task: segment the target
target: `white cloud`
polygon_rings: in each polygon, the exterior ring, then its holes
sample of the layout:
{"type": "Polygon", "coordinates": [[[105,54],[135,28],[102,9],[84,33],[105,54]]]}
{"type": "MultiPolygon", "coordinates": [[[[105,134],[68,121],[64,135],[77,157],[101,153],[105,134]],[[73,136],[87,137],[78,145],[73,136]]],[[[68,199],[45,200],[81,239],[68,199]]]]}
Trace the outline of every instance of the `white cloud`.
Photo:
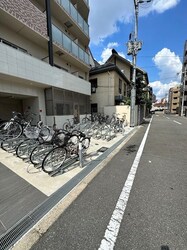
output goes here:
{"type": "Polygon", "coordinates": [[[154,11],[158,12],[159,13],[163,13],[163,12],[176,6],[180,1],[181,0],[154,0],[152,3],[152,5],[151,10],[154,11]]]}
{"type": "Polygon", "coordinates": [[[117,22],[128,22],[131,17],[132,17],[133,11],[133,4],[132,0],[101,0],[90,0],[90,10],[89,21],[90,31],[91,43],[97,44],[101,42],[107,37],[118,31],[118,27],[117,22]]]}
{"type": "MultiPolygon", "coordinates": [[[[104,48],[102,53],[101,56],[101,61],[98,62],[101,64],[102,64],[106,62],[107,60],[111,55],[112,54],[112,50],[114,47],[118,47],[120,45],[116,42],[112,42],[114,43],[110,43],[107,45],[108,46],[104,48]]],[[[125,54],[122,52],[117,52],[119,55],[125,58],[125,54]]]]}
{"type": "Polygon", "coordinates": [[[165,83],[171,82],[172,78],[179,81],[180,79],[180,75],[177,73],[180,73],[182,68],[182,64],[180,60],[180,57],[178,56],[173,52],[171,52],[171,50],[167,48],[163,48],[162,50],[157,53],[153,59],[154,62],[159,71],[159,73],[160,79],[164,80],[165,83]]]}
{"type": "Polygon", "coordinates": [[[154,94],[156,94],[157,98],[157,99],[161,99],[167,95],[170,88],[175,86],[180,85],[181,80],[179,72],[180,73],[182,69],[182,64],[179,57],[173,52],[167,48],[164,48],[156,54],[153,59],[154,62],[159,71],[159,75],[160,79],[159,81],[151,82],[150,85],[153,89],[154,94]]]}
{"type": "Polygon", "coordinates": [[[160,81],[155,81],[153,82],[152,82],[149,84],[153,89],[154,94],[156,95],[156,99],[159,100],[160,100],[165,97],[168,96],[169,90],[170,88],[180,85],[180,83],[175,81],[173,81],[167,84],[160,81]]]}
{"type": "MultiPolygon", "coordinates": [[[[134,1],[130,0],[101,0],[90,0],[89,4],[90,4],[89,24],[90,28],[90,33],[91,43],[95,44],[99,44],[101,42],[106,38],[111,35],[119,31],[118,22],[123,23],[129,23],[134,17],[134,1]]],[[[149,14],[151,12],[163,13],[165,11],[176,6],[181,0],[152,0],[152,3],[147,3],[139,4],[140,10],[139,14],[142,16],[149,14]]]]}
{"type": "MultiPolygon", "coordinates": [[[[90,44],[98,45],[103,42],[102,47],[104,43],[104,40],[119,31],[120,24],[133,22],[134,16],[134,0],[129,0],[89,0],[90,8],[89,22],[90,30],[90,44]]],[[[153,88],[154,93],[156,94],[158,98],[163,98],[168,92],[169,88],[175,86],[180,83],[180,76],[177,76],[177,73],[181,71],[181,67],[182,65],[179,57],[173,52],[166,48],[165,48],[157,53],[153,59],[154,62],[159,71],[159,77],[161,78],[156,81],[149,84],[154,87],[153,88]]],[[[149,3],[139,3],[139,16],[145,16],[149,14],[154,12],[158,13],[162,13],[170,9],[175,7],[182,0],[153,0],[149,3]]],[[[99,63],[103,63],[110,57],[112,48],[118,47],[118,43],[110,43],[106,46],[105,46],[101,54],[101,59],[99,63]]],[[[117,52],[122,56],[125,58],[124,52],[117,52]]]]}

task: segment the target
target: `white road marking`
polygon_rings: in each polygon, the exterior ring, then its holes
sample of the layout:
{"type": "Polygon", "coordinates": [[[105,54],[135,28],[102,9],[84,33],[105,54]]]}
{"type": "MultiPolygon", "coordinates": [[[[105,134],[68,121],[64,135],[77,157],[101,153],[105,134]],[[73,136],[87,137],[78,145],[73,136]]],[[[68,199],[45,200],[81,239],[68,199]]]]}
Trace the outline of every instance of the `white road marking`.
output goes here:
{"type": "Polygon", "coordinates": [[[173,122],[177,123],[177,124],[181,125],[183,124],[177,121],[173,120],[173,122]]]}
{"type": "Polygon", "coordinates": [[[111,250],[114,248],[115,244],[123,217],[127,204],[130,194],[131,189],[133,185],[134,180],[136,173],[140,160],[145,144],[148,134],[152,120],[152,117],[151,120],[146,131],[133,163],[121,193],[116,205],[115,209],[113,212],[112,216],[105,232],[104,238],[102,240],[100,245],[99,250],[111,250]]]}

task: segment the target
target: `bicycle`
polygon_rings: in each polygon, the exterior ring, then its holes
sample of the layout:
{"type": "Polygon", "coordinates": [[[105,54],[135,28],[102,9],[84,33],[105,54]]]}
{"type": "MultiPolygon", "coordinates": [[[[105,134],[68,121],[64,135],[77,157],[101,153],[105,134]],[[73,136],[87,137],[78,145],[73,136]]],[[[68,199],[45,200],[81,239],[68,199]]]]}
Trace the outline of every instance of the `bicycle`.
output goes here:
{"type": "Polygon", "coordinates": [[[48,127],[43,125],[44,124],[40,121],[38,122],[36,126],[34,126],[31,124],[33,120],[33,116],[36,115],[36,114],[26,111],[23,116],[21,113],[14,111],[12,113],[12,117],[10,120],[10,121],[2,123],[0,126],[0,137],[2,140],[5,139],[9,139],[18,138],[22,135],[24,135],[29,138],[32,136],[33,137],[35,137],[37,133],[43,134],[43,137],[49,135],[50,131],[48,127]],[[29,121],[28,119],[29,117],[29,121]]]}
{"type": "Polygon", "coordinates": [[[16,148],[16,155],[20,158],[24,159],[29,158],[31,153],[33,149],[37,145],[46,141],[49,137],[51,132],[50,133],[50,128],[47,126],[42,127],[43,123],[39,121],[37,126],[34,126],[28,125],[25,130],[24,133],[27,138],[20,143],[16,148]]]}
{"type": "MultiPolygon", "coordinates": [[[[49,127],[45,125],[40,121],[37,124],[37,126],[32,126],[31,124],[31,120],[29,121],[28,122],[22,119],[19,124],[22,126],[22,131],[19,137],[8,138],[4,138],[1,143],[1,148],[5,150],[6,151],[16,151],[17,156],[21,157],[21,156],[23,152],[21,149],[21,147],[28,146],[28,141],[31,145],[31,141],[34,142],[38,139],[40,143],[46,140],[47,140],[50,134],[50,129],[49,127]],[[19,148],[19,149],[16,148],[20,147],[19,148]],[[30,142],[29,140],[30,138],[30,142]]],[[[26,149],[25,147],[24,152],[26,149]]]]}
{"type": "Polygon", "coordinates": [[[87,122],[92,122],[93,120],[93,116],[91,115],[86,114],[84,118],[83,116],[81,123],[84,124],[89,123],[87,122]]]}
{"type": "Polygon", "coordinates": [[[74,129],[80,129],[80,123],[77,123],[77,119],[74,117],[71,119],[67,119],[67,121],[63,124],[62,128],[63,126],[63,130],[70,131],[72,131],[74,129]]]}
{"type": "Polygon", "coordinates": [[[52,134],[50,139],[39,144],[35,146],[32,150],[29,159],[30,157],[30,161],[33,165],[37,165],[39,166],[41,165],[43,160],[45,156],[50,150],[56,146],[60,146],[63,145],[64,141],[65,133],[68,132],[61,129],[54,129],[54,133],[52,134]]]}
{"type": "Polygon", "coordinates": [[[86,137],[86,135],[80,131],[74,131],[74,135],[73,133],[66,133],[64,140],[64,145],[53,148],[45,157],[42,163],[42,169],[44,172],[49,174],[55,171],[63,170],[65,167],[65,162],[67,159],[74,158],[78,158],[79,152],[79,141],[82,145],[82,154],[85,154],[90,144],[90,137],[86,137]]]}
{"type": "Polygon", "coordinates": [[[13,111],[12,114],[12,118],[8,121],[1,123],[0,128],[0,138],[3,139],[14,138],[18,138],[21,134],[22,136],[23,130],[23,126],[22,128],[21,122],[23,119],[23,117],[21,113],[13,111]]]}
{"type": "Polygon", "coordinates": [[[113,114],[113,115],[111,119],[111,125],[110,125],[113,129],[115,133],[123,133],[125,131],[126,123],[127,123],[126,120],[126,116],[124,113],[120,119],[119,115],[121,114],[113,114]]]}

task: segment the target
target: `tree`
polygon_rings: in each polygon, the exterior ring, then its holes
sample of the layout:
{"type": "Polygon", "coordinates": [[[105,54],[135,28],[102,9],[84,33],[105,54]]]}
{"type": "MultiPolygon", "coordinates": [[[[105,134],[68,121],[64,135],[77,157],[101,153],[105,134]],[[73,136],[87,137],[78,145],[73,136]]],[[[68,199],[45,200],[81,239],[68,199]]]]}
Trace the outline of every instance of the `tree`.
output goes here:
{"type": "Polygon", "coordinates": [[[146,87],[144,77],[145,76],[141,73],[137,73],[136,80],[136,105],[145,104],[145,95],[144,88],[146,87]]]}

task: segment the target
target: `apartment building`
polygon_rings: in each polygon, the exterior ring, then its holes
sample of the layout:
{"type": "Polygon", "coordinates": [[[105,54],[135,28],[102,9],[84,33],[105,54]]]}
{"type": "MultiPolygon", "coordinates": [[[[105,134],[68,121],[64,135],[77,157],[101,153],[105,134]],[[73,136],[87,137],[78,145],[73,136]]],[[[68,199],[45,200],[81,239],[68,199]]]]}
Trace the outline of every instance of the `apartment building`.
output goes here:
{"type": "Polygon", "coordinates": [[[24,113],[25,109],[37,114],[36,119],[40,119],[51,126],[54,121],[60,127],[67,118],[75,117],[79,120],[82,115],[90,111],[90,101],[91,89],[89,79],[90,62],[89,43],[89,27],[88,23],[89,9],[89,4],[88,0],[0,0],[0,68],[0,119],[10,119],[12,110],[24,113]]]}
{"type": "Polygon", "coordinates": [[[179,114],[180,98],[180,94],[181,90],[180,86],[175,86],[177,87],[170,88],[169,91],[169,112],[173,114],[179,114]]]}
{"type": "Polygon", "coordinates": [[[182,86],[181,89],[181,98],[180,103],[181,115],[183,115],[187,116],[187,41],[186,39],[184,46],[183,63],[182,69],[181,86],[182,86]]]}

